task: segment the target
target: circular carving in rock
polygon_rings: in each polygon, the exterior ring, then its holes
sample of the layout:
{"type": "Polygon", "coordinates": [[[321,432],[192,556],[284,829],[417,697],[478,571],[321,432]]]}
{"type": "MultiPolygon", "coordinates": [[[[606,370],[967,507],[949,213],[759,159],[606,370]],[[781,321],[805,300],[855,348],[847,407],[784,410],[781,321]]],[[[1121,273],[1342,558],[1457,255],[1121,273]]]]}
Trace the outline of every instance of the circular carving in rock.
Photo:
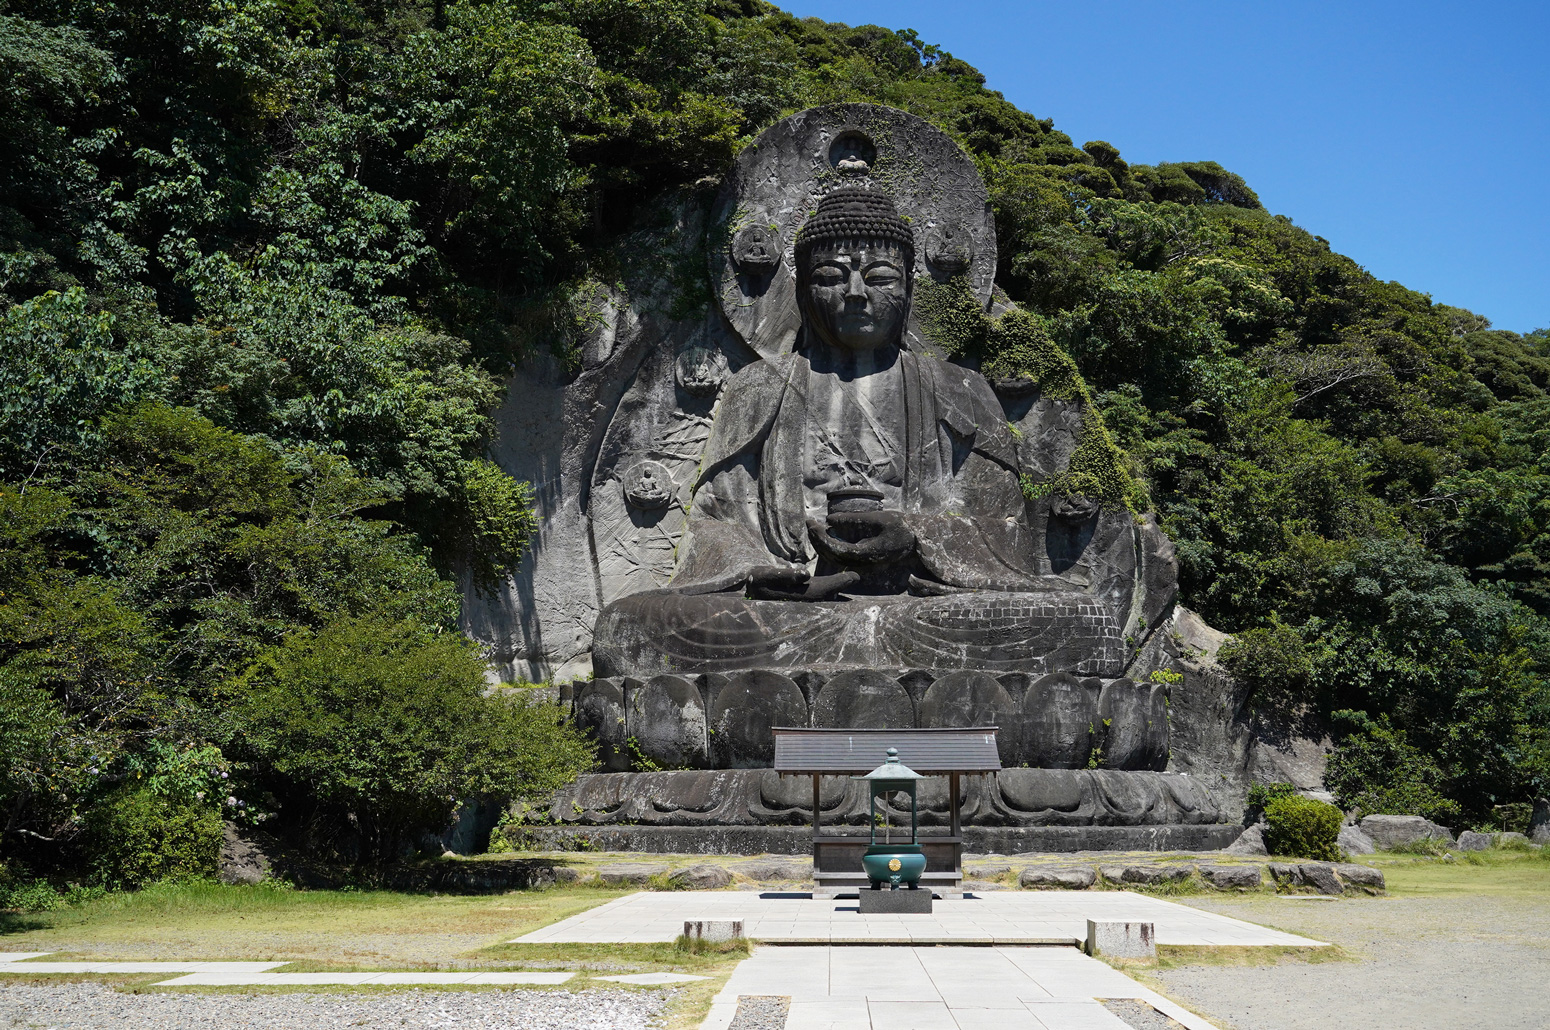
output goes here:
{"type": "Polygon", "coordinates": [[[1159,685],[1120,679],[1105,684],[1099,701],[1100,714],[1106,725],[1101,762],[1103,768],[1119,770],[1165,770],[1169,755],[1169,734],[1165,688],[1159,685]]]}
{"type": "MultiPolygon", "coordinates": [[[[825,194],[846,183],[861,180],[889,194],[916,234],[915,278],[944,281],[954,274],[930,258],[932,226],[951,226],[953,244],[937,252],[949,263],[960,250],[972,258],[962,271],[981,304],[989,305],[995,272],[995,229],[986,189],[972,160],[945,133],[914,115],[878,105],[837,103],[800,112],[771,126],[739,154],[716,200],[708,230],[715,245],[707,247],[710,277],[734,332],[766,359],[792,350],[800,326],[792,248],[797,233],[825,194]],[[737,243],[745,227],[772,225],[781,261],[765,276],[753,276],[741,268],[737,243]]],[[[909,347],[941,358],[942,349],[928,343],[913,312],[905,338],[909,347]]]]}
{"type": "Polygon", "coordinates": [[[1000,760],[1005,767],[1018,764],[1023,747],[1023,717],[1016,702],[995,677],[987,672],[964,670],[947,674],[932,683],[921,700],[919,707],[919,725],[923,728],[954,728],[998,725],[997,743],[1000,760]]]}
{"type": "Polygon", "coordinates": [[[915,724],[914,704],[906,689],[894,679],[874,670],[851,670],[837,675],[820,690],[813,707],[813,723],[815,727],[852,728],[913,728],[915,724]]]}
{"type": "Polygon", "coordinates": [[[691,395],[699,397],[713,397],[718,393],[728,374],[728,364],[725,354],[719,350],[702,346],[691,346],[680,352],[675,363],[675,379],[679,386],[691,395]]]}
{"type": "Polygon", "coordinates": [[[947,225],[934,225],[926,230],[925,248],[927,258],[931,266],[949,276],[959,275],[969,268],[974,258],[973,241],[967,234],[947,225]]]}
{"type": "Polygon", "coordinates": [[[1101,733],[1098,695],[1069,674],[1057,673],[1040,678],[1030,685],[1024,699],[1023,710],[1026,718],[1027,746],[1024,759],[1030,767],[1054,769],[1081,769],[1087,767],[1093,748],[1101,733]]]}
{"type": "Polygon", "coordinates": [[[771,274],[780,266],[782,246],[778,232],[765,225],[751,224],[738,230],[731,240],[731,254],[733,262],[741,273],[752,278],[761,278],[771,274]]]}
{"type": "Polygon", "coordinates": [[[669,470],[661,463],[650,459],[638,463],[627,470],[623,478],[624,497],[631,506],[644,511],[658,510],[666,507],[673,499],[676,492],[676,485],[669,470]]]}
{"type": "Polygon", "coordinates": [[[682,768],[702,765],[706,757],[706,713],[699,690],[685,678],[660,674],[632,692],[627,707],[628,732],[643,758],[667,768],[682,768]]]}
{"type": "Polygon", "coordinates": [[[714,764],[719,768],[767,768],[772,762],[774,753],[773,728],[777,726],[801,727],[808,725],[808,706],[800,690],[790,678],[769,671],[747,671],[733,674],[717,694],[709,713],[710,748],[714,764]]]}

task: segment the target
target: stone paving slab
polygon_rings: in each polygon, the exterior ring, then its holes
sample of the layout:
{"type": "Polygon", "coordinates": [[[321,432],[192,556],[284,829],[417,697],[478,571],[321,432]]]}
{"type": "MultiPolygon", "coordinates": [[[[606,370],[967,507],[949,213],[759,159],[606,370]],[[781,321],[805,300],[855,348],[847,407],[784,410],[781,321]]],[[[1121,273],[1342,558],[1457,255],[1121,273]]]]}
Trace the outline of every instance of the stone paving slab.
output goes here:
{"type": "Polygon", "coordinates": [[[1127,998],[1145,1002],[1190,1030],[1218,1030],[1214,1025],[1149,990],[1105,964],[1066,947],[909,947],[765,946],[739,965],[715,1000],[700,1030],[727,1030],[736,1012],[737,998],[746,995],[777,995],[791,998],[785,1030],[1129,1030],[1129,1026],[1103,1006],[1098,999],[1127,998]]]}
{"type": "Polygon", "coordinates": [[[574,977],[575,972],[469,972],[447,973],[425,972],[342,972],[243,974],[197,973],[170,980],[158,982],[155,986],[258,986],[367,985],[451,984],[464,985],[558,985],[574,977]]]}
{"type": "Polygon", "coordinates": [[[260,962],[62,962],[6,961],[0,963],[0,974],[38,975],[43,974],[156,973],[171,972],[199,973],[213,975],[248,975],[260,973],[288,964],[282,961],[260,962]]]}
{"type": "Polygon", "coordinates": [[[1124,891],[1081,892],[1009,892],[937,902],[931,914],[860,914],[853,899],[816,900],[805,894],[707,891],[703,892],[640,892],[520,936],[511,943],[647,943],[672,941],[681,934],[685,920],[742,918],[745,935],[760,942],[786,944],[845,944],[1076,945],[1085,940],[1087,920],[1152,922],[1159,945],[1316,947],[1324,943],[1148,896],[1124,891]]]}

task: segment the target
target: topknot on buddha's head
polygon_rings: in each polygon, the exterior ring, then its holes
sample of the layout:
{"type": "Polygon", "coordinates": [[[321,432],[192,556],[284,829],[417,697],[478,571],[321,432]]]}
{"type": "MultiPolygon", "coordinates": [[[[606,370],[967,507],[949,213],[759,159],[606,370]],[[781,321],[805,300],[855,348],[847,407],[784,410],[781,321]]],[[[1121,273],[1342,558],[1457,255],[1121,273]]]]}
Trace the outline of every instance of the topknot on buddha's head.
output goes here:
{"type": "Polygon", "coordinates": [[[884,241],[898,244],[906,253],[906,267],[913,263],[915,242],[912,227],[899,215],[891,198],[886,194],[866,186],[842,186],[820,199],[815,211],[797,234],[794,247],[799,269],[803,266],[808,255],[818,244],[842,241],[884,241]]]}

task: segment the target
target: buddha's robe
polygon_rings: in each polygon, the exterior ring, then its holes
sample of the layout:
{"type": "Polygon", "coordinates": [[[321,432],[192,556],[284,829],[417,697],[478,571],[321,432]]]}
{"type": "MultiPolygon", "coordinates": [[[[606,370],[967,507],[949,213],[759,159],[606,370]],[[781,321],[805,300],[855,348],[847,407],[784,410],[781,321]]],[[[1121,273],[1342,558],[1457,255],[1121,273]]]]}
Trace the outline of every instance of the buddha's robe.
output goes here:
{"type": "Polygon", "coordinates": [[[594,639],[594,665],[599,675],[645,675],[757,668],[974,668],[1118,675],[1124,660],[1120,637],[1125,615],[1041,567],[1043,533],[1032,530],[1020,486],[1016,447],[997,398],[979,373],[907,351],[894,352],[848,376],[815,369],[803,351],[747,366],[729,381],[702,464],[675,573],[667,588],[619,599],[601,612],[594,639]],[[809,537],[807,519],[825,521],[831,489],[863,483],[883,491],[883,509],[899,511],[916,538],[915,594],[862,595],[822,602],[759,600],[741,596],[751,568],[781,566],[816,571],[819,558],[809,537]]]}

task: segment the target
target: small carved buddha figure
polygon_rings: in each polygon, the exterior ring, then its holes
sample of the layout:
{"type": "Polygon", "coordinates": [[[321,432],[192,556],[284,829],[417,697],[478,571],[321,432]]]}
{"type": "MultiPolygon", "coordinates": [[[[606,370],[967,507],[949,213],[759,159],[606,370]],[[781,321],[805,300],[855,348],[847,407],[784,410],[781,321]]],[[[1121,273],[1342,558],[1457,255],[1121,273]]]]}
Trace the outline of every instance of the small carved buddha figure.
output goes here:
{"type": "Polygon", "coordinates": [[[1016,447],[998,400],[980,373],[912,352],[903,345],[912,294],[915,239],[888,195],[853,184],[827,194],[795,239],[797,291],[803,326],[793,353],[746,366],[728,381],[694,489],[689,522],[668,587],[622,598],[600,613],[594,640],[594,668],[603,676],[766,668],[906,668],[1059,671],[1115,676],[1125,663],[1120,637],[1130,599],[1101,596],[1041,570],[1044,527],[1033,528],[1020,486],[1016,447]]]}

